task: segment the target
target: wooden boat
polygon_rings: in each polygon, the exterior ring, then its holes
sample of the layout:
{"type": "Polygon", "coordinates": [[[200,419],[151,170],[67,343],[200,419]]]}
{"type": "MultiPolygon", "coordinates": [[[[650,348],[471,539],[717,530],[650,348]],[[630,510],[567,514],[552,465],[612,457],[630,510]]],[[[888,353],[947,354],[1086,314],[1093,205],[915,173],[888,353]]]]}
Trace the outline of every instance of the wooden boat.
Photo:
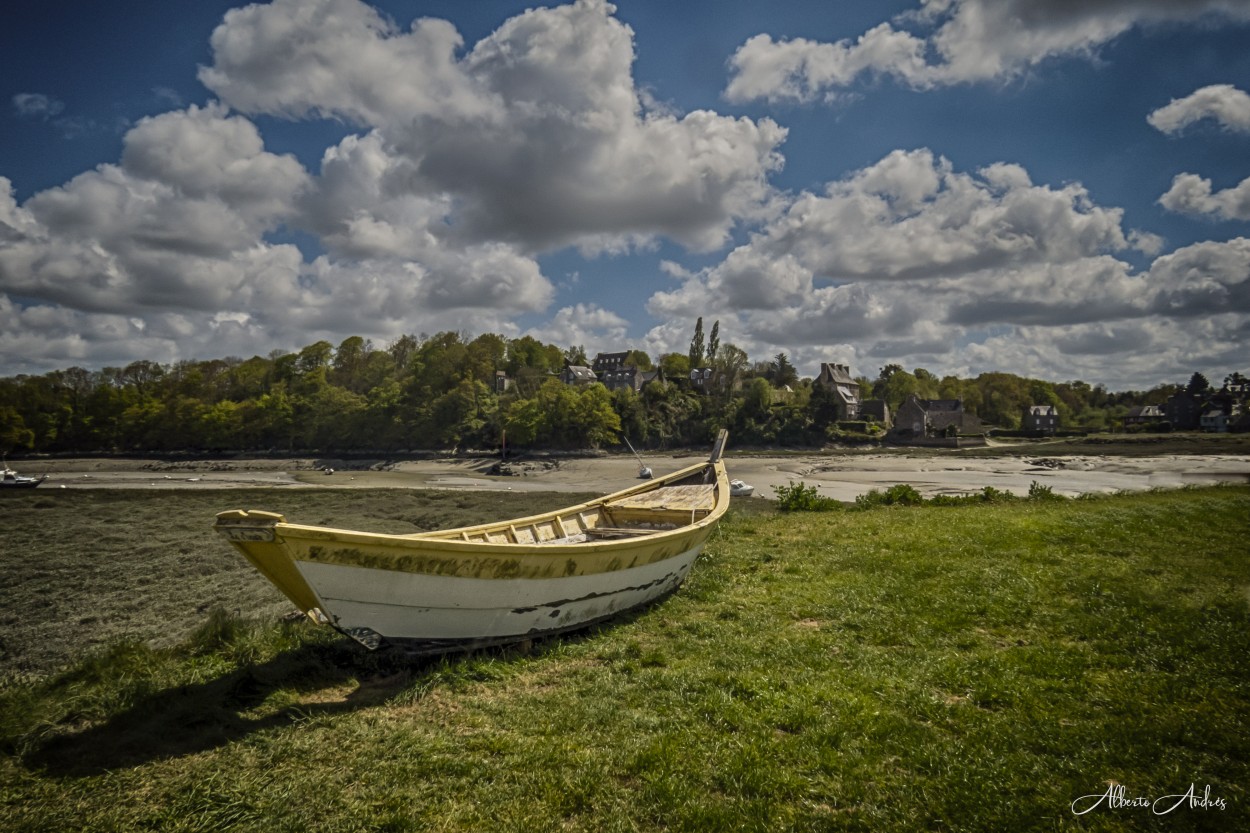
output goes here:
{"type": "Polygon", "coordinates": [[[283,515],[262,511],[229,511],[218,514],[215,529],[240,550],[254,566],[315,622],[330,625],[372,649],[387,641],[413,653],[437,653],[502,644],[578,629],[654,601],[678,589],[729,503],[729,485],[721,455],[728,435],[722,431],[708,460],[587,503],[536,516],[436,532],[390,535],[287,523],[283,515]]]}

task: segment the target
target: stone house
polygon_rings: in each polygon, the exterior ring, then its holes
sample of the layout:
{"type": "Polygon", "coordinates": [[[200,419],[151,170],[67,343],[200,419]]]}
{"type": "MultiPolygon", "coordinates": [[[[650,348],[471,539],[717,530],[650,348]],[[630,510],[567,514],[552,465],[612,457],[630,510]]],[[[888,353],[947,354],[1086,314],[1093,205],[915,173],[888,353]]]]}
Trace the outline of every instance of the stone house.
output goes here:
{"type": "Polygon", "coordinates": [[[566,384],[575,385],[580,385],[589,384],[598,381],[597,377],[591,369],[584,366],[572,365],[567,364],[559,375],[560,380],[566,384]]]}
{"type": "Polygon", "coordinates": [[[1032,405],[1025,408],[1022,416],[1021,427],[1023,431],[1038,434],[1051,435],[1055,434],[1058,428],[1058,414],[1056,408],[1052,405],[1032,405]]]}
{"type": "Polygon", "coordinates": [[[859,420],[872,420],[888,428],[891,424],[891,413],[887,401],[880,399],[861,400],[859,407],[859,420]]]}
{"type": "Polygon", "coordinates": [[[860,410],[859,387],[850,374],[849,366],[836,363],[822,363],[820,373],[813,383],[832,393],[837,403],[837,417],[839,421],[856,420],[860,418],[860,410]]]}
{"type": "Polygon", "coordinates": [[[1156,405],[1145,405],[1131,408],[1124,418],[1124,426],[1144,426],[1157,425],[1166,421],[1166,416],[1160,407],[1156,405]]]}
{"type": "Polygon", "coordinates": [[[1168,399],[1163,408],[1166,418],[1171,424],[1174,430],[1194,430],[1200,428],[1200,421],[1204,410],[1202,401],[1187,390],[1175,394],[1168,399]]]}
{"type": "Polygon", "coordinates": [[[1200,426],[1203,431],[1215,433],[1225,433],[1229,431],[1230,415],[1224,412],[1224,410],[1219,408],[1213,408],[1203,413],[1200,419],[1200,426]]]}
{"type": "Polygon", "coordinates": [[[898,441],[917,440],[936,437],[955,437],[961,434],[969,434],[983,432],[983,426],[979,418],[964,411],[962,399],[944,400],[924,400],[910,394],[895,414],[894,425],[890,433],[890,438],[898,441]]]}
{"type": "Polygon", "coordinates": [[[1200,419],[1200,426],[1202,431],[1223,433],[1233,430],[1239,430],[1242,416],[1245,409],[1242,401],[1226,388],[1213,395],[1208,401],[1205,409],[1200,419]]]}
{"type": "Polygon", "coordinates": [[[608,353],[598,353],[592,363],[591,369],[596,376],[600,376],[607,372],[623,369],[626,365],[626,361],[629,354],[627,350],[626,352],[608,353]]]}
{"type": "Polygon", "coordinates": [[[701,367],[690,370],[689,375],[690,386],[695,391],[701,393],[709,393],[713,388],[716,374],[714,368],[710,367],[701,367]]]}
{"type": "Polygon", "coordinates": [[[614,390],[622,388],[630,388],[636,392],[640,391],[648,384],[655,381],[664,381],[662,370],[642,371],[633,365],[629,365],[609,370],[602,373],[599,380],[610,390],[614,390]]]}

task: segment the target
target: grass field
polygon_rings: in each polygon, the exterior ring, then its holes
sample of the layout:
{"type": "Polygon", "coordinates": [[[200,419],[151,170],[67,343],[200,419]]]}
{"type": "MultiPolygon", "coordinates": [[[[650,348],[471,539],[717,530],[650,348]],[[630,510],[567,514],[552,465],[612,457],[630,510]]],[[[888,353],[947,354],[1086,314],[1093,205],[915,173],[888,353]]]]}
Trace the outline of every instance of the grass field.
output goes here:
{"type": "Polygon", "coordinates": [[[0,828],[7,830],[587,830],[985,830],[1234,830],[1250,828],[1250,487],[1228,487],[1075,500],[779,514],[757,499],[731,509],[682,591],[652,609],[575,637],[411,666],[383,653],[367,655],[330,632],[276,618],[289,608],[207,531],[213,511],[245,504],[280,509],[295,519],[403,531],[567,503],[570,497],[392,492],[55,493],[5,501],[4,555],[5,678],[0,688],[0,828]],[[1072,801],[1108,791],[1108,783],[1123,784],[1127,800],[1196,791],[1224,803],[1153,816],[1149,807],[1103,805],[1077,818],[1072,801]],[[37,638],[18,637],[27,621],[40,621],[37,638]],[[95,630],[108,642],[83,655],[95,630]]]}

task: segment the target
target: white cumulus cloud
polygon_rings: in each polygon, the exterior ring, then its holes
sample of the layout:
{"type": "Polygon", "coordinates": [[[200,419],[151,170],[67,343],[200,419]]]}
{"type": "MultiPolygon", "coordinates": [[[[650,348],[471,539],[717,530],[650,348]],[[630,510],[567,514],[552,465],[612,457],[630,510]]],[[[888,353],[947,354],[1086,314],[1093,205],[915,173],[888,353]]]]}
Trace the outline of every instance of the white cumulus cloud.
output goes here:
{"type": "Polygon", "coordinates": [[[1227,130],[1243,133],[1250,133],[1250,95],[1232,85],[1220,84],[1204,87],[1180,99],[1173,99],[1169,104],[1154,111],[1148,117],[1148,122],[1163,133],[1174,134],[1194,123],[1210,118],[1227,130]]]}
{"type": "MultiPolygon", "coordinates": [[[[229,11],[211,37],[212,59],[199,76],[219,101],[143,119],[125,134],[122,157],[17,203],[7,180],[0,184],[0,285],[16,326],[26,333],[41,316],[66,329],[65,345],[90,343],[100,356],[111,355],[108,340],[159,360],[258,350],[360,334],[384,340],[397,333],[464,328],[515,333],[515,316],[547,310],[555,291],[535,259],[542,253],[574,245],[587,253],[616,253],[673,240],[691,249],[714,250],[740,225],[764,215],[776,195],[767,177],[780,166],[785,130],[770,120],[726,117],[704,110],[682,113],[639,90],[633,79],[634,33],[603,0],[587,0],[520,13],[472,45],[446,20],[420,19],[402,26],[360,0],[276,0],[229,11]],[[251,116],[335,119],[361,128],[324,152],[319,170],[307,171],[293,156],[270,152],[251,116]],[[310,236],[305,253],[288,241],[292,231],[310,236]]],[[[628,326],[598,307],[574,306],[553,315],[551,332],[616,334],[628,326]]],[[[13,104],[28,115],[52,114],[58,103],[32,93],[13,104]]]]}
{"type": "MultiPolygon", "coordinates": [[[[736,341],[753,355],[791,354],[816,364],[835,345],[870,375],[889,361],[973,374],[1003,368],[1044,378],[1158,379],[1148,366],[1153,355],[1171,367],[1228,366],[1224,347],[1250,324],[1250,243],[1244,239],[1194,244],[1156,258],[1149,268],[1139,272],[1117,255],[1135,246],[1139,252],[1162,244],[1156,237],[1123,229],[1121,210],[1097,205],[1077,182],[1057,188],[1034,183],[1021,166],[997,163],[973,173],[961,172],[927,150],[898,152],[826,186],[822,194],[797,194],[785,212],[717,264],[698,271],[670,270],[677,287],[652,295],[648,309],[667,322],[719,317],[730,323],[736,341]],[[1203,321],[1204,330],[1222,333],[1226,341],[1172,349],[1169,337],[1182,341],[1186,321],[1203,321]],[[1109,369],[1103,357],[1128,353],[1132,359],[1109,369]]],[[[663,349],[684,351],[683,328],[663,324],[650,334],[663,349]]]]}
{"type": "Polygon", "coordinates": [[[1094,57],[1101,46],[1136,27],[1166,22],[1192,23],[1208,19],[1250,20],[1250,7],[1238,0],[1153,0],[1139,3],[1128,0],[1091,0],[1079,3],[1050,0],[922,0],[921,7],[873,28],[858,38],[825,43],[803,39],[785,40],[759,34],[747,40],[730,59],[732,75],[725,92],[728,100],[810,101],[849,86],[864,75],[888,76],[917,89],[943,85],[1011,79],[1053,57],[1094,57]]]}
{"type": "Polygon", "coordinates": [[[1191,173],[1183,173],[1175,177],[1170,188],[1158,201],[1164,208],[1175,212],[1196,215],[1205,215],[1224,220],[1250,220],[1250,177],[1231,188],[1215,191],[1210,180],[1191,173]]]}
{"type": "Polygon", "coordinates": [[[533,252],[578,245],[588,251],[620,251],[664,236],[696,249],[721,246],[736,223],[758,211],[772,193],[766,176],[782,164],[777,149],[787,132],[769,119],[730,118],[704,110],[679,115],[662,108],[648,109],[632,78],[633,33],[603,0],[583,0],[554,8],[533,9],[511,19],[463,54],[463,40],[449,23],[420,19],[405,30],[357,0],[279,0],[230,12],[213,35],[214,64],[201,70],[200,79],[231,106],[244,112],[293,117],[317,115],[347,119],[376,131],[370,159],[343,147],[335,165],[372,164],[367,175],[384,174],[389,199],[377,219],[360,205],[350,220],[360,232],[345,244],[386,245],[388,217],[408,195],[423,203],[455,204],[448,224],[464,239],[506,241],[533,252]]]}
{"type": "Polygon", "coordinates": [[[15,113],[20,117],[46,120],[57,116],[64,111],[65,107],[64,103],[56,99],[41,93],[19,93],[13,96],[12,101],[15,113]]]}

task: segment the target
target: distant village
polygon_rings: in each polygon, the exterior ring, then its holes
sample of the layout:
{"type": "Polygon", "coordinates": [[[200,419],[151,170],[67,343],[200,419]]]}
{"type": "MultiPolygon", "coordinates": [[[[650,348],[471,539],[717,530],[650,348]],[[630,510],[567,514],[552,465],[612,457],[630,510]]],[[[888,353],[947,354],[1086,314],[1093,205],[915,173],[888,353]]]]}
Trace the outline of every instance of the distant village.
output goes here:
{"type": "Polygon", "coordinates": [[[1250,430],[1249,379],[1234,371],[1217,387],[1196,371],[1186,384],[1164,381],[1147,391],[1115,391],[1079,380],[1049,381],[989,370],[970,379],[887,363],[871,378],[836,360],[822,363],[815,377],[801,377],[785,352],[754,363],[744,350],[719,341],[719,322],[714,322],[705,341],[700,318],[688,353],[668,352],[654,360],[643,349],[589,355],[580,347],[545,344],[527,335],[512,340],[488,332],[470,340],[457,333],[401,337],[380,350],[356,335],[337,346],[321,340],[292,353],[278,350],[265,357],[188,360],[166,366],[144,360],[93,371],[76,367],[35,376],[0,378],[0,450],[10,454],[215,451],[392,451],[492,447],[506,436],[511,448],[577,449],[615,446],[626,439],[644,449],[701,445],[719,428],[729,428],[739,444],[758,447],[874,443],[951,448],[985,444],[989,437],[1081,436],[1096,432],[1160,433],[1172,431],[1240,432],[1250,430]]]}
{"type": "MultiPolygon", "coordinates": [[[[989,427],[976,415],[965,411],[962,399],[924,399],[912,394],[893,412],[883,399],[861,399],[859,383],[852,377],[848,364],[822,363],[819,375],[812,380],[813,388],[821,388],[834,398],[838,423],[866,423],[880,428],[888,442],[905,445],[961,447],[983,444],[989,427]]],[[[1183,390],[1171,396],[1164,405],[1145,405],[1132,408],[1124,418],[1125,431],[1200,431],[1213,433],[1250,432],[1250,386],[1235,375],[1236,381],[1219,389],[1183,390]]],[[[602,384],[610,391],[628,387],[639,394],[649,383],[671,381],[687,385],[691,390],[707,394],[720,384],[716,369],[710,366],[691,368],[687,380],[666,379],[662,369],[643,370],[628,363],[631,352],[598,353],[589,366],[566,363],[558,378],[568,385],[602,384]]],[[[1032,437],[1053,436],[1061,431],[1059,411],[1051,404],[1032,404],[1022,410],[1019,434],[1032,437]]],[[[497,392],[504,393],[510,381],[502,370],[497,375],[497,392]]]]}

